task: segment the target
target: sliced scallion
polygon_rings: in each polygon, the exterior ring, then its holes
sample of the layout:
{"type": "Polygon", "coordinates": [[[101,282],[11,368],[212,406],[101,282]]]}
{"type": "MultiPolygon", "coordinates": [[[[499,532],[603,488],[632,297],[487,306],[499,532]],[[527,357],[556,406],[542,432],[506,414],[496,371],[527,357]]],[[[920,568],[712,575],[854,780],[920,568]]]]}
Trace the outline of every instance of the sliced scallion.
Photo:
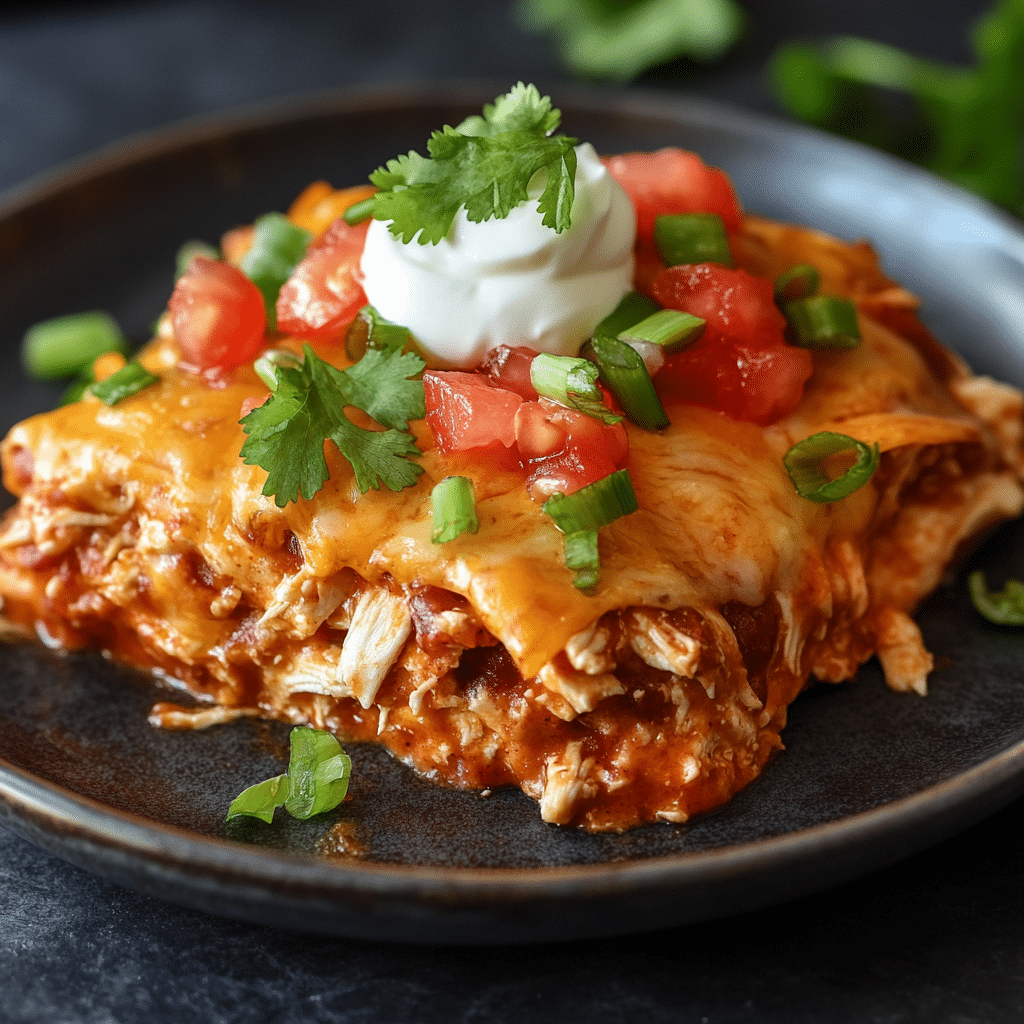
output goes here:
{"type": "Polygon", "coordinates": [[[977,611],[991,622],[1001,625],[1024,626],[1024,582],[1012,578],[1007,580],[1002,591],[988,591],[984,575],[981,571],[974,571],[969,578],[969,590],[972,601],[977,611]]]}
{"type": "Polygon", "coordinates": [[[285,349],[269,349],[260,356],[253,364],[254,371],[272,392],[276,391],[278,386],[277,369],[282,366],[297,367],[301,365],[301,359],[294,353],[285,349]]]}
{"type": "Polygon", "coordinates": [[[343,800],[347,792],[352,763],[336,738],[326,731],[305,727],[296,727],[290,733],[290,755],[288,771],[289,787],[284,804],[289,814],[298,819],[306,819],[335,807],[343,800]]]}
{"type": "Polygon", "coordinates": [[[276,304],[279,291],[305,253],[312,236],[310,232],[295,225],[280,213],[268,213],[257,219],[254,226],[251,246],[242,259],[240,267],[261,292],[264,299],[268,330],[276,330],[276,304]]]}
{"type": "Polygon", "coordinates": [[[226,817],[227,822],[239,816],[255,817],[267,823],[271,822],[276,808],[285,804],[290,792],[290,782],[288,774],[282,774],[247,788],[232,801],[226,817]]]}
{"type": "Polygon", "coordinates": [[[543,511],[550,516],[559,530],[568,535],[599,529],[637,510],[638,504],[628,471],[623,468],[569,495],[555,493],[543,504],[543,511]]]}
{"type": "Polygon", "coordinates": [[[531,383],[539,395],[586,414],[608,425],[620,422],[622,417],[609,409],[604,403],[603,396],[597,385],[599,368],[587,359],[542,353],[533,358],[530,368],[531,383]]]}
{"type": "Polygon", "coordinates": [[[574,573],[574,586],[581,590],[590,590],[597,585],[600,567],[597,530],[585,530],[564,535],[564,555],[566,567],[574,573]]]}
{"type": "Polygon", "coordinates": [[[342,216],[347,224],[354,226],[362,222],[371,217],[374,205],[374,197],[371,196],[354,204],[346,209],[342,216]]]}
{"type": "Polygon", "coordinates": [[[643,359],[630,345],[613,337],[596,336],[582,348],[583,354],[596,363],[601,381],[617,399],[629,420],[644,430],[658,430],[667,427],[670,422],[658,397],[643,359]]]}
{"type": "Polygon", "coordinates": [[[107,405],[112,406],[160,381],[160,377],[152,373],[136,360],[127,363],[106,379],[88,386],[85,390],[107,405]]]}
{"type": "Polygon", "coordinates": [[[878,467],[880,456],[878,443],[870,445],[841,433],[824,431],[814,434],[790,448],[783,457],[784,464],[796,490],[803,497],[819,503],[834,502],[851,494],[867,483],[878,467]],[[855,462],[840,476],[832,480],[824,467],[828,459],[839,454],[855,455],[855,462]]]}
{"type": "Polygon", "coordinates": [[[623,331],[644,319],[661,308],[658,303],[638,292],[633,291],[626,294],[613,311],[597,324],[593,331],[593,337],[617,337],[623,331]]]}
{"type": "Polygon", "coordinates": [[[781,303],[810,297],[817,294],[820,284],[820,276],[818,270],[811,264],[797,264],[782,274],[775,280],[774,291],[776,302],[781,303]]]}
{"type": "Polygon", "coordinates": [[[829,295],[817,295],[784,303],[784,312],[791,328],[794,344],[803,348],[844,350],[858,347],[861,337],[854,305],[848,299],[829,295]]]}
{"type": "Polygon", "coordinates": [[[178,250],[176,256],[176,279],[181,277],[186,271],[193,258],[199,255],[215,260],[221,260],[221,253],[217,248],[202,240],[191,240],[184,243],[178,250]]]}
{"type": "Polygon", "coordinates": [[[709,213],[690,213],[686,214],[668,214],[655,217],[654,240],[659,253],[667,266],[702,263],[715,263],[733,268],[734,263],[724,223],[720,215],[709,213]]]}
{"type": "Polygon", "coordinates": [[[87,369],[99,356],[112,351],[123,353],[127,351],[126,341],[118,325],[110,315],[101,311],[91,311],[52,319],[36,324],[27,331],[23,339],[22,352],[23,363],[27,372],[36,379],[51,380],[73,376],[87,369]]]}
{"type": "Polygon", "coordinates": [[[670,353],[679,351],[698,339],[704,332],[706,321],[689,313],[670,309],[661,309],[634,325],[622,331],[618,336],[619,340],[629,343],[636,342],[646,342],[658,345],[670,353]]]}
{"type": "Polygon", "coordinates": [[[63,406],[75,403],[83,398],[89,387],[95,383],[95,377],[91,366],[81,372],[78,376],[65,390],[60,398],[59,405],[63,406]]]}
{"type": "Polygon", "coordinates": [[[460,476],[450,476],[439,482],[432,490],[431,499],[433,521],[432,540],[435,544],[446,543],[466,532],[475,534],[479,528],[479,523],[476,513],[471,480],[460,476]]]}

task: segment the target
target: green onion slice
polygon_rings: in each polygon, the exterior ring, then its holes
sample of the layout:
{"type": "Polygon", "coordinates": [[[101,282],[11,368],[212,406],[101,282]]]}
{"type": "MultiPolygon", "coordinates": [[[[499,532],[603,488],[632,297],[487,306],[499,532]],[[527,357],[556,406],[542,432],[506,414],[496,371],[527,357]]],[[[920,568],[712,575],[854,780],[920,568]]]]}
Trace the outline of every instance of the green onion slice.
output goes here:
{"type": "Polygon", "coordinates": [[[593,332],[593,337],[618,337],[620,333],[638,323],[661,308],[658,303],[638,292],[633,291],[626,294],[615,309],[596,325],[593,332]]]}
{"type": "Polygon", "coordinates": [[[65,390],[60,398],[59,405],[64,406],[75,403],[83,398],[90,386],[96,382],[91,366],[81,372],[78,376],[65,390]]]}
{"type": "Polygon", "coordinates": [[[347,793],[351,769],[351,761],[336,738],[328,732],[305,727],[296,727],[290,733],[289,792],[284,803],[287,811],[295,818],[304,819],[334,808],[342,801],[347,793]]]}
{"type": "Polygon", "coordinates": [[[273,393],[278,388],[278,381],[277,368],[282,367],[299,367],[302,361],[296,354],[286,349],[268,349],[253,364],[254,371],[273,393]]]}
{"type": "Polygon", "coordinates": [[[584,413],[609,425],[621,422],[622,416],[611,411],[604,403],[604,398],[597,384],[599,368],[587,359],[541,353],[532,360],[530,370],[532,385],[539,394],[567,407],[584,413]]]}
{"type": "Polygon", "coordinates": [[[476,534],[479,528],[479,522],[476,514],[471,480],[460,476],[450,476],[439,482],[432,490],[431,497],[433,521],[432,540],[435,544],[446,543],[466,532],[476,534]]]}
{"type": "Polygon", "coordinates": [[[584,345],[583,354],[596,363],[601,380],[619,402],[629,420],[644,430],[659,430],[668,426],[670,422],[659,399],[643,359],[629,344],[612,337],[595,335],[591,341],[584,345]]]}
{"type": "Polygon", "coordinates": [[[774,293],[776,302],[780,303],[812,297],[817,294],[820,284],[820,276],[818,270],[811,264],[797,264],[782,274],[775,280],[774,293]]]}
{"type": "Polygon", "coordinates": [[[374,204],[374,197],[371,196],[354,204],[346,209],[342,216],[347,224],[354,226],[370,218],[372,215],[374,204]]]}
{"type": "Polygon", "coordinates": [[[712,263],[733,267],[734,263],[724,223],[721,216],[712,213],[663,214],[655,218],[654,241],[659,253],[667,266],[683,264],[712,263]]]}
{"type": "Polygon", "coordinates": [[[283,805],[294,818],[306,819],[334,808],[346,797],[351,773],[351,761],[335,737],[327,732],[306,727],[296,727],[290,733],[290,756],[288,772],[255,785],[243,791],[230,805],[226,820],[241,816],[253,816],[270,823],[276,808],[283,805]]]}
{"type": "Polygon", "coordinates": [[[638,504],[628,471],[623,468],[569,495],[554,493],[541,508],[550,516],[559,530],[568,535],[584,531],[597,530],[637,510],[638,504]]]}
{"type": "Polygon", "coordinates": [[[698,339],[702,335],[707,321],[688,313],[670,309],[661,309],[634,325],[622,331],[618,336],[619,340],[629,343],[636,342],[648,342],[662,347],[665,352],[672,353],[679,351],[698,339]]]}
{"type": "Polygon", "coordinates": [[[25,333],[22,346],[23,364],[28,374],[37,379],[50,380],[73,376],[89,368],[97,357],[109,352],[127,352],[127,346],[124,336],[115,320],[106,312],[92,311],[52,319],[36,324],[25,333]]]}
{"type": "Polygon", "coordinates": [[[819,503],[834,502],[851,494],[867,483],[878,467],[880,456],[878,444],[869,445],[841,433],[824,431],[814,434],[790,448],[783,457],[784,464],[797,492],[803,497],[819,503]],[[841,476],[832,480],[825,470],[825,463],[831,457],[843,453],[855,454],[857,461],[841,476]]]}
{"type": "Polygon", "coordinates": [[[184,243],[178,250],[176,256],[176,279],[181,277],[187,270],[193,258],[198,255],[214,260],[221,260],[221,253],[217,248],[204,241],[198,240],[191,240],[184,243]]]}
{"type": "Polygon", "coordinates": [[[312,236],[310,232],[293,224],[281,213],[267,213],[255,221],[252,244],[241,261],[240,268],[259,289],[264,299],[268,330],[276,330],[276,303],[280,289],[304,255],[312,236]]]}
{"type": "Polygon", "coordinates": [[[136,360],[127,363],[103,381],[91,384],[85,390],[108,406],[113,406],[158,382],[160,377],[152,373],[136,360]]]}
{"type": "Polygon", "coordinates": [[[1024,625],[1024,583],[1016,579],[1008,579],[1001,591],[988,591],[984,575],[981,571],[974,571],[969,578],[969,590],[972,601],[977,611],[991,622],[1001,625],[1024,625]]]}
{"type": "Polygon", "coordinates": [[[784,303],[783,309],[792,331],[793,341],[796,346],[813,349],[832,349],[843,350],[857,347],[861,340],[855,307],[848,299],[829,295],[816,295],[784,303]]]}
{"type": "Polygon", "coordinates": [[[286,773],[264,781],[246,789],[233,800],[229,808],[226,819],[228,821],[241,816],[255,817],[267,823],[271,822],[276,808],[284,804],[290,792],[290,780],[286,773]]]}
{"type": "Polygon", "coordinates": [[[578,532],[564,535],[564,554],[566,567],[574,573],[574,586],[581,590],[589,590],[597,586],[599,569],[598,530],[584,530],[578,532]]]}

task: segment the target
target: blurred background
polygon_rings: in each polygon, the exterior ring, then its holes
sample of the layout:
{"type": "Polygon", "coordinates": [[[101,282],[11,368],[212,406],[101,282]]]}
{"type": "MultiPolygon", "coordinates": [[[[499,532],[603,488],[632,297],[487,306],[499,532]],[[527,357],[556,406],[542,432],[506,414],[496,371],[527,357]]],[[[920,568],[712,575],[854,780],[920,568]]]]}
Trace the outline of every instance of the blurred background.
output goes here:
{"type": "Polygon", "coordinates": [[[503,83],[522,78],[552,89],[560,81],[590,82],[711,97],[768,114],[796,117],[914,158],[1022,213],[1021,142],[1024,123],[1024,0],[592,0],[393,0],[385,4],[358,4],[340,0],[138,0],[71,2],[0,3],[0,189],[128,135],[199,115],[326,90],[386,82],[486,77],[503,83]]]}

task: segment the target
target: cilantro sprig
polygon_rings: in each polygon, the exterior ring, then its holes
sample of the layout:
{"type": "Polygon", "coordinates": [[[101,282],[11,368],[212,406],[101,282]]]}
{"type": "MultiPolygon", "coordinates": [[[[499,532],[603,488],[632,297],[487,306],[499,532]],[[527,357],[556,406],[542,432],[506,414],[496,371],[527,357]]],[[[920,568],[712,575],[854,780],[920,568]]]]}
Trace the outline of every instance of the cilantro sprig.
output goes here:
{"type": "Polygon", "coordinates": [[[351,761],[335,737],[327,732],[306,727],[295,727],[290,734],[290,759],[287,773],[273,777],[246,789],[233,800],[227,815],[228,821],[240,816],[256,817],[267,823],[272,821],[276,808],[283,805],[292,817],[306,819],[335,807],[346,797],[351,773],[351,761]]]}
{"type": "Polygon", "coordinates": [[[470,222],[506,217],[515,206],[528,199],[528,184],[538,171],[547,171],[547,182],[537,204],[544,224],[559,233],[569,228],[574,189],[577,139],[562,134],[552,135],[560,120],[560,111],[552,109],[549,97],[541,97],[535,86],[519,83],[509,92],[484,107],[483,115],[469,117],[455,128],[448,126],[433,133],[428,143],[428,158],[414,151],[391,160],[369,176],[378,191],[373,198],[373,218],[390,222],[389,231],[407,244],[418,237],[419,244],[438,244],[447,234],[459,210],[465,208],[470,222]]]}
{"type": "Polygon", "coordinates": [[[239,453],[247,465],[258,465],[269,473],[262,494],[274,497],[279,508],[301,496],[308,500],[322,488],[329,475],[323,452],[324,441],[331,440],[352,466],[360,492],[383,486],[396,491],[414,484],[423,469],[409,458],[420,453],[413,436],[407,432],[408,422],[426,415],[422,381],[413,378],[426,366],[415,353],[372,348],[353,366],[341,371],[318,357],[307,344],[300,366],[276,366],[277,386],[266,402],[239,421],[248,436],[239,453]],[[361,409],[385,429],[377,431],[356,426],[344,413],[347,406],[361,409]]]}

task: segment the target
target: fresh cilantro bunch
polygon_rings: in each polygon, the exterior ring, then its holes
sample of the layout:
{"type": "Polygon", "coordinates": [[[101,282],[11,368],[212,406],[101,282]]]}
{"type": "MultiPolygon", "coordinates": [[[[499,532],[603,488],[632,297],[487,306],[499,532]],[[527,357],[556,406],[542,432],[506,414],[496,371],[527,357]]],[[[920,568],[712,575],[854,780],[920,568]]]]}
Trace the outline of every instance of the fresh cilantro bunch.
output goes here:
{"type": "Polygon", "coordinates": [[[571,70],[585,76],[627,82],[655,66],[683,57],[712,62],[720,57],[739,39],[745,20],[744,12],[736,0],[520,0],[518,7],[519,18],[528,29],[550,32],[558,41],[563,61],[571,70]]]}
{"type": "Polygon", "coordinates": [[[916,162],[1024,217],[1024,0],[1001,0],[975,27],[972,39],[977,60],[975,68],[958,68],[926,60],[887,45],[854,37],[838,37],[818,46],[791,44],[778,50],[771,66],[775,89],[787,111],[821,128],[879,147],[916,162]],[[912,118],[900,120],[879,101],[879,89],[908,94],[916,102],[912,118]]]}
{"type": "Polygon", "coordinates": [[[569,228],[576,167],[575,138],[552,134],[560,122],[560,111],[552,109],[549,97],[541,97],[535,86],[519,83],[507,94],[484,107],[483,116],[471,116],[454,129],[449,126],[433,133],[428,145],[429,158],[414,152],[395,158],[369,176],[379,190],[373,198],[373,218],[390,222],[389,230],[406,244],[418,237],[419,244],[437,244],[447,235],[457,213],[464,207],[471,222],[505,218],[516,205],[528,199],[528,185],[538,171],[547,170],[547,183],[537,205],[544,224],[559,233],[569,228]]]}
{"type": "Polygon", "coordinates": [[[323,452],[324,441],[330,439],[352,466],[360,492],[383,485],[394,491],[413,485],[423,469],[409,458],[419,454],[414,437],[407,432],[408,422],[426,415],[423,382],[414,378],[426,365],[416,354],[393,349],[369,349],[353,366],[341,371],[319,358],[307,344],[301,364],[276,366],[276,387],[267,401],[240,420],[248,437],[239,452],[247,465],[258,465],[269,472],[262,494],[273,497],[280,508],[301,496],[309,499],[321,489],[329,474],[323,452]],[[358,427],[344,414],[346,405],[361,409],[385,429],[380,431],[358,427]]]}

